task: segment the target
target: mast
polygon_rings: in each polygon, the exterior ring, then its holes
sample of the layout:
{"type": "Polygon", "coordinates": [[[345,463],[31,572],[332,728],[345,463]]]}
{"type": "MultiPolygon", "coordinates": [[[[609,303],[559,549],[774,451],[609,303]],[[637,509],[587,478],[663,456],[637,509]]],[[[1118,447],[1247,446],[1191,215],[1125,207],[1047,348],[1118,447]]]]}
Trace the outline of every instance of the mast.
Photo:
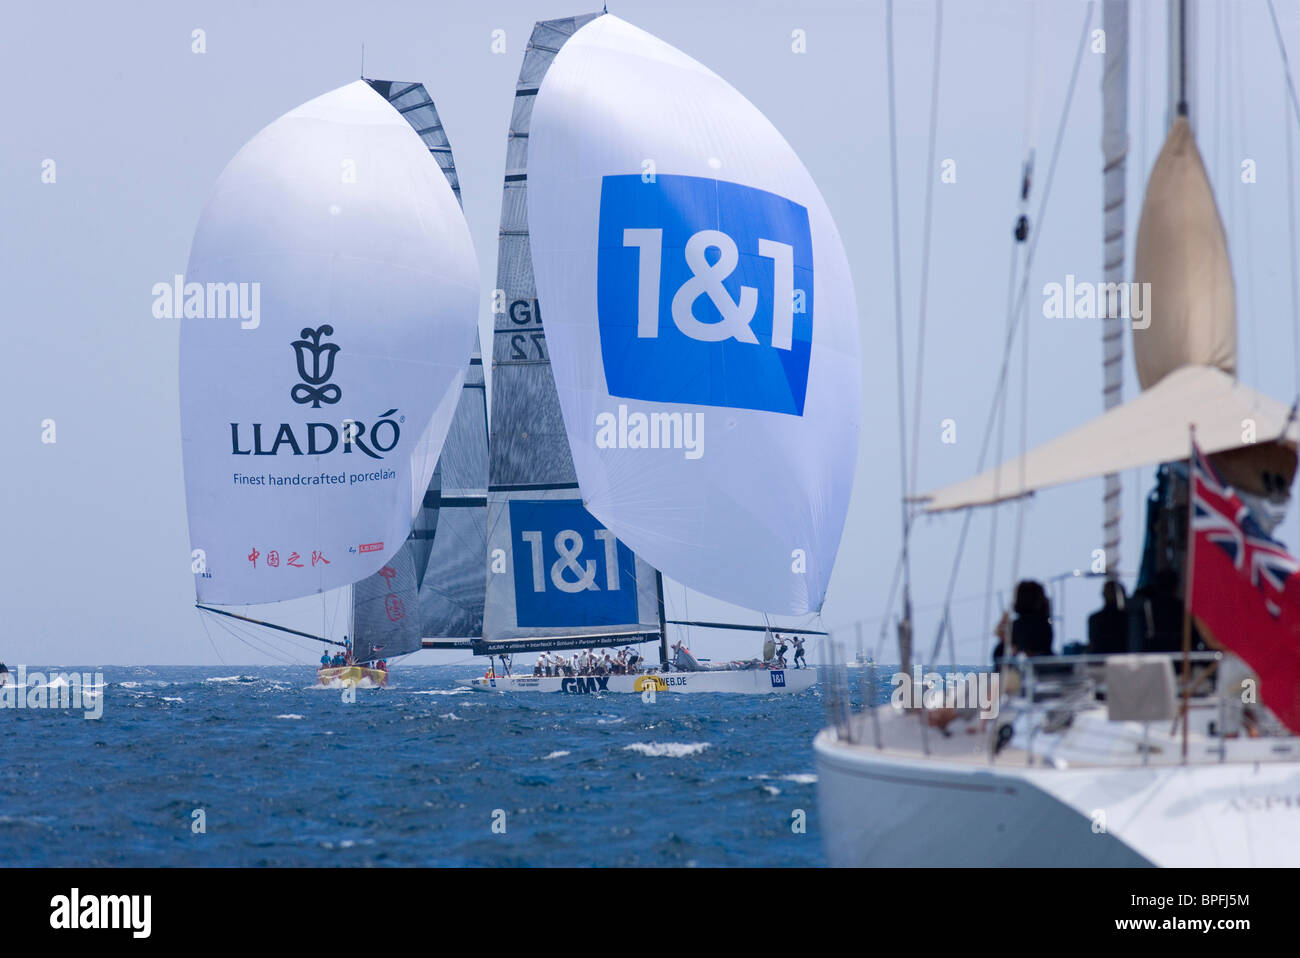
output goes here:
{"type": "Polygon", "coordinates": [[[902,580],[902,612],[897,626],[901,673],[910,673],[912,654],[912,630],[910,540],[910,506],[908,502],[907,447],[905,420],[902,305],[901,296],[901,254],[899,232],[898,173],[893,27],[893,0],[886,0],[886,45],[889,94],[889,120],[891,188],[894,263],[894,291],[899,431],[900,501],[902,528],[901,546],[902,580]]]}
{"type": "MultiPolygon", "coordinates": [[[[1126,161],[1128,149],[1128,48],[1129,0],[1106,0],[1103,11],[1103,25],[1106,47],[1102,87],[1103,109],[1103,254],[1104,278],[1108,290],[1125,281],[1125,213],[1126,161]]],[[[1103,380],[1103,409],[1108,411],[1120,405],[1122,398],[1125,317],[1107,311],[1102,326],[1103,380]]],[[[1105,475],[1103,499],[1103,542],[1106,578],[1116,579],[1120,561],[1122,482],[1118,473],[1105,475]]]]}
{"type": "Polygon", "coordinates": [[[660,659],[661,667],[666,669],[668,665],[668,648],[666,628],[665,602],[664,595],[662,573],[656,569],[656,582],[658,613],[660,632],[660,659]]]}
{"type": "Polygon", "coordinates": [[[1190,102],[1190,92],[1195,89],[1195,64],[1196,22],[1193,8],[1184,0],[1169,0],[1168,31],[1169,62],[1167,127],[1172,125],[1177,116],[1186,115],[1194,131],[1196,126],[1190,102]]]}
{"type": "Polygon", "coordinates": [[[501,308],[493,315],[491,424],[487,472],[486,553],[505,555],[507,574],[488,574],[481,637],[470,645],[476,655],[597,647],[654,640],[658,619],[652,568],[588,511],[578,481],[552,366],[552,346],[546,320],[564,316],[564,308],[542,307],[535,275],[529,178],[536,151],[532,128],[537,98],[558,52],[578,30],[601,17],[599,13],[536,22],[526,48],[516,87],[507,148],[498,249],[497,287],[504,294],[501,308]]]}

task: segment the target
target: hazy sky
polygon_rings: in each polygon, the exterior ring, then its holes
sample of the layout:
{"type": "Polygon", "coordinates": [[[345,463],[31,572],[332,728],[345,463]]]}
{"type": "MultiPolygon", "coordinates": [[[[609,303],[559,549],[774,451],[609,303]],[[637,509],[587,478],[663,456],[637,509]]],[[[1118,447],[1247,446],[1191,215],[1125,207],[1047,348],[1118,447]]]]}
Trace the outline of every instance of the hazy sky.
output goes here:
{"type": "MultiPolygon", "coordinates": [[[[484,329],[493,287],[506,133],[521,56],[533,21],[586,11],[552,2],[227,3],[19,4],[5,9],[0,51],[10,78],[0,93],[0,271],[5,339],[0,355],[0,529],[0,660],[38,664],[266,662],[265,658],[215,627],[210,642],[193,606],[179,434],[176,321],[153,319],[151,287],[183,271],[198,216],[222,167],[255,132],[300,103],[357,78],[364,39],[367,77],[424,82],[451,137],[482,274],[484,329]],[[206,54],[190,52],[194,29],[206,30],[206,54]],[[40,442],[45,419],[56,421],[57,443],[40,442]],[[505,30],[506,54],[490,50],[496,29],[505,30]],[[56,183],[40,182],[46,159],[56,163],[56,183]]],[[[873,0],[614,2],[610,10],[715,69],[763,111],[800,154],[837,220],[854,272],[863,342],[864,425],[854,496],[822,622],[850,642],[859,619],[873,647],[900,543],[884,3],[873,0]],[[806,54],[791,51],[794,30],[806,31],[806,54]]],[[[1007,270],[1025,142],[1039,147],[1033,210],[1042,194],[1086,1],[948,0],[944,10],[937,158],[956,161],[956,183],[936,185],[919,457],[922,490],[972,473],[1000,359],[1007,270]],[[939,441],[944,418],[957,419],[958,443],[939,441]]],[[[1264,0],[1201,1],[1196,126],[1228,232],[1237,280],[1241,379],[1284,402],[1296,394],[1296,358],[1288,230],[1283,72],[1264,0]],[[1257,163],[1257,183],[1241,183],[1242,160],[1257,163]]],[[[1087,53],[1082,66],[1030,285],[1028,438],[1035,445],[1101,410],[1100,329],[1097,321],[1045,319],[1039,308],[1043,283],[1101,278],[1100,55],[1087,53]]],[[[926,167],[935,2],[897,0],[896,31],[904,302],[910,404],[920,269],[926,167]]],[[[1019,573],[1045,578],[1085,565],[1100,543],[1101,480],[1040,494],[1027,509],[1019,573]]],[[[1146,173],[1162,141],[1165,122],[1164,2],[1135,0],[1130,117],[1129,260],[1146,173]]],[[[919,640],[928,649],[961,521],[949,516],[918,523],[913,554],[919,640]]],[[[959,659],[983,659],[990,511],[974,522],[954,607],[959,659]]],[[[1137,566],[1139,506],[1153,471],[1125,475],[1123,570],[1137,566]]],[[[993,588],[1009,589],[1015,506],[1001,510],[993,588]]],[[[1066,638],[1076,638],[1098,592],[1095,581],[1070,587],[1066,638]]],[[[1275,0],[1292,63],[1300,66],[1300,1],[1275,0]]],[[[752,655],[753,637],[693,636],[702,655],[752,655]]],[[[718,612],[715,603],[673,592],[669,615],[700,617],[718,612]]],[[[296,622],[325,626],[318,601],[289,611],[296,622]]],[[[1018,447],[1019,402],[1007,428],[1007,455],[1018,447]]],[[[1126,397],[1136,388],[1130,353],[1126,358],[1126,397]]],[[[1282,530],[1289,542],[1300,540],[1296,516],[1282,530]]],[[[464,659],[419,652],[416,662],[464,659]]]]}

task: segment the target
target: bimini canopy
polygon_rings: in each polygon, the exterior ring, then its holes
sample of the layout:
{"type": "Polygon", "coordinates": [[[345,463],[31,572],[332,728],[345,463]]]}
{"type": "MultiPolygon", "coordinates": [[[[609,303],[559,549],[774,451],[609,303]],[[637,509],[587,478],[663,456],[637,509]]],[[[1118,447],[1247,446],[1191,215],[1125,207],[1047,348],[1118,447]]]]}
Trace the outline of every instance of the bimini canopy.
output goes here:
{"type": "Polygon", "coordinates": [[[977,476],[933,491],[922,497],[925,511],[931,513],[1007,501],[1042,489],[1139,467],[1186,458],[1189,451],[1189,426],[1195,425],[1198,444],[1209,454],[1281,440],[1294,450],[1300,431],[1290,417],[1290,407],[1241,384],[1222,370],[1207,366],[1187,366],[1173,372],[1134,399],[1044,445],[977,476]]]}

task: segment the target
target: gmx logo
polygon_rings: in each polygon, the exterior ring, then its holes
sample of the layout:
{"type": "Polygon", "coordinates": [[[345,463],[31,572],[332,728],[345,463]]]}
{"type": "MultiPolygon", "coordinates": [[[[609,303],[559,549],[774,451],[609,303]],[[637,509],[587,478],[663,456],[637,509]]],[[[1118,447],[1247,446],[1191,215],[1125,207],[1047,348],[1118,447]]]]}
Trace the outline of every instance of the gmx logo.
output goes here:
{"type": "Polygon", "coordinates": [[[598,321],[604,370],[610,395],[624,398],[803,414],[813,330],[813,259],[807,208],[775,194],[717,179],[661,174],[648,184],[635,174],[603,177],[601,193],[597,287],[598,321]]]}
{"type": "Polygon", "coordinates": [[[594,626],[635,623],[638,619],[635,555],[589,513],[577,499],[558,500],[511,500],[509,504],[517,623],[524,627],[561,627],[594,626]]]}
{"type": "Polygon", "coordinates": [[[783,688],[786,684],[784,670],[773,670],[770,672],[771,684],[772,688],[783,688]]]}

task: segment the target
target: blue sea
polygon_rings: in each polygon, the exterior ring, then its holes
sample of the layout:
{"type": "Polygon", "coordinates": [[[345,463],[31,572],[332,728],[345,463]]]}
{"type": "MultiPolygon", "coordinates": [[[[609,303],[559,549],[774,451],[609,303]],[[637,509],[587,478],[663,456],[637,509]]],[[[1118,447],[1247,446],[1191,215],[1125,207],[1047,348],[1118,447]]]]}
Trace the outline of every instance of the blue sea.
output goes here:
{"type": "Polygon", "coordinates": [[[313,667],[61,667],[59,671],[100,671],[105,678],[102,718],[87,721],[81,711],[0,709],[7,747],[0,768],[0,865],[44,866],[816,866],[824,863],[811,739],[826,723],[824,689],[770,696],[661,694],[652,705],[635,696],[494,695],[458,690],[455,681],[477,672],[473,666],[397,666],[386,689],[359,690],[350,704],[339,690],[317,689],[313,667]]]}

